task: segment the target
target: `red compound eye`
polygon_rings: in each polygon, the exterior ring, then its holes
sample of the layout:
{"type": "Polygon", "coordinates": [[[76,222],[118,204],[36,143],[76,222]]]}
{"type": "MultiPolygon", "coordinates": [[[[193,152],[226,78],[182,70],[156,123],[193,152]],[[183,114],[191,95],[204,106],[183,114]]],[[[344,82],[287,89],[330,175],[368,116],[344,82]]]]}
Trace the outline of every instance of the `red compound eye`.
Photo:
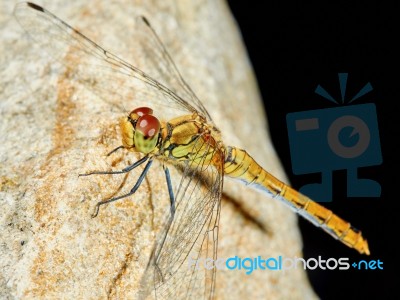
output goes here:
{"type": "Polygon", "coordinates": [[[151,115],[153,114],[153,110],[151,108],[147,107],[140,107],[135,109],[130,113],[132,114],[136,114],[140,117],[146,115],[151,115]]]}
{"type": "Polygon", "coordinates": [[[158,134],[160,130],[160,124],[159,120],[155,117],[149,114],[145,114],[138,119],[136,126],[136,131],[141,133],[142,134],[144,138],[151,138],[158,135],[158,134]]]}
{"type": "Polygon", "coordinates": [[[155,117],[149,114],[147,114],[138,118],[135,129],[134,138],[135,144],[135,148],[139,151],[146,154],[154,150],[156,146],[161,126],[159,120],[155,117]]]}

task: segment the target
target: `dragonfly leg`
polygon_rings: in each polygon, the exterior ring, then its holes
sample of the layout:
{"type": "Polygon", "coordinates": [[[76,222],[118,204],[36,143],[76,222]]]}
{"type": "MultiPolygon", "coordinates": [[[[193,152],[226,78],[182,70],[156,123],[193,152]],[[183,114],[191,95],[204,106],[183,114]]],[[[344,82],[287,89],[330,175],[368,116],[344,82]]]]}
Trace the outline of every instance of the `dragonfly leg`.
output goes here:
{"type": "Polygon", "coordinates": [[[174,217],[175,211],[175,200],[172,187],[170,175],[169,170],[168,168],[164,166],[164,173],[165,171],[166,180],[168,188],[169,196],[171,204],[171,209],[170,207],[172,219],[174,217]]]}
{"type": "Polygon", "coordinates": [[[147,156],[145,156],[131,165],[125,168],[120,171],[97,171],[78,175],[79,177],[84,176],[88,176],[97,174],[103,175],[110,174],[112,175],[117,174],[121,174],[129,172],[146,161],[149,157],[147,156]]]}
{"type": "MultiPolygon", "coordinates": [[[[129,193],[98,202],[96,206],[95,212],[96,213],[92,214],[92,218],[96,217],[98,214],[100,206],[106,204],[116,201],[129,196],[133,195],[140,186],[148,171],[152,164],[153,160],[149,160],[145,167],[134,186],[129,193]]],[[[144,157],[146,158],[145,160],[141,159],[142,162],[140,164],[144,162],[144,161],[148,159],[148,157],[144,157]]],[[[130,170],[134,168],[131,166],[127,167],[126,169],[130,168],[130,170]]]]}
{"type": "Polygon", "coordinates": [[[122,145],[120,146],[119,146],[114,149],[107,154],[107,156],[109,156],[120,149],[123,149],[125,147],[122,145]]]}

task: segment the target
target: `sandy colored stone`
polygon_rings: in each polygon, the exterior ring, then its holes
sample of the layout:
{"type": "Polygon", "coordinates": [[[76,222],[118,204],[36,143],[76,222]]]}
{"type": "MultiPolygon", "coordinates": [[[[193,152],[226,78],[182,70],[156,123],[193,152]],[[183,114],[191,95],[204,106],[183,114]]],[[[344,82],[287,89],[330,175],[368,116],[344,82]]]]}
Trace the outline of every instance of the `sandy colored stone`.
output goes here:
{"type": "MultiPolygon", "coordinates": [[[[117,119],[126,113],[112,104],[119,99],[100,99],[96,94],[69,79],[68,67],[55,63],[27,38],[12,15],[14,1],[3,1],[0,5],[0,214],[1,218],[0,259],[0,299],[130,299],[135,297],[141,276],[146,266],[154,240],[154,233],[161,224],[161,216],[168,202],[165,180],[159,168],[152,168],[149,175],[135,196],[109,205],[101,210],[97,218],[92,219],[91,215],[97,202],[133,185],[139,173],[135,170],[128,176],[97,176],[78,178],[78,174],[93,170],[121,169],[138,159],[138,155],[122,151],[110,157],[105,157],[108,152],[120,144],[117,119]]],[[[132,15],[145,14],[159,34],[184,77],[208,109],[213,119],[222,132],[225,143],[245,148],[262,165],[282,180],[286,179],[269,138],[266,122],[254,77],[236,25],[225,2],[221,1],[164,1],[159,4],[136,1],[121,1],[111,4],[107,1],[75,1],[68,4],[64,1],[40,1],[42,5],[98,42],[128,60],[134,51],[136,40],[130,38],[129,31],[132,15]]],[[[226,180],[223,194],[219,241],[219,257],[243,256],[251,257],[302,256],[302,245],[295,215],[286,207],[230,180],[226,180]]],[[[218,271],[216,294],[217,299],[312,299],[316,298],[302,269],[287,272],[275,271],[255,272],[249,276],[239,271],[218,271]]],[[[124,107],[130,103],[124,99],[124,107]]]]}

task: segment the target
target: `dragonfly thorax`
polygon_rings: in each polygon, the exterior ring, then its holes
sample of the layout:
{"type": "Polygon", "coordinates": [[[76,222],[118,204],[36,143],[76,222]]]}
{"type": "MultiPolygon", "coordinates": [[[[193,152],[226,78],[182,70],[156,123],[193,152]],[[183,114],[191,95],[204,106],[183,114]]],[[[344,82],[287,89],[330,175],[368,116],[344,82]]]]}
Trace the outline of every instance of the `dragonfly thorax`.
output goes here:
{"type": "Polygon", "coordinates": [[[121,118],[120,123],[122,138],[123,146],[129,150],[132,150],[144,153],[145,154],[152,152],[156,148],[161,127],[159,120],[153,115],[153,109],[146,107],[141,107],[135,109],[126,117],[121,118]]]}

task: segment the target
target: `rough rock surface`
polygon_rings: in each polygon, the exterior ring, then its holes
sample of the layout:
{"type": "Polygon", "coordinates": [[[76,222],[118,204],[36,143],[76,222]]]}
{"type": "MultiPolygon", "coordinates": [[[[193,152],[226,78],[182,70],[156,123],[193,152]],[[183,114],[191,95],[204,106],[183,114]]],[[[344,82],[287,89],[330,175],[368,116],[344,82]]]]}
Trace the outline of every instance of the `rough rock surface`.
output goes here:
{"type": "MultiPolygon", "coordinates": [[[[131,298],[135,296],[139,280],[149,258],[155,231],[160,224],[161,206],[168,204],[163,173],[153,169],[135,196],[122,200],[103,208],[97,218],[90,218],[96,203],[133,184],[139,172],[135,170],[128,176],[97,176],[78,178],[78,174],[93,170],[121,169],[138,159],[137,155],[123,151],[110,157],[104,155],[120,144],[117,119],[126,113],[112,104],[119,99],[103,99],[69,78],[68,57],[62,58],[64,65],[56,63],[26,36],[12,15],[14,1],[3,1],[0,5],[0,214],[0,298],[70,299],[131,298]]],[[[157,3],[137,1],[94,1],[90,4],[86,1],[39,1],[42,5],[98,42],[129,61],[138,40],[129,37],[132,15],[144,14],[150,19],[186,80],[208,109],[212,117],[223,133],[224,142],[244,148],[272,173],[285,181],[285,176],[270,141],[256,83],[236,25],[224,1],[161,1],[157,3]]],[[[289,209],[237,183],[226,179],[222,203],[218,255],[225,258],[233,256],[252,257],[301,256],[301,240],[295,216],[289,209]]],[[[218,299],[316,299],[303,270],[284,271],[259,271],[247,276],[243,271],[218,271],[216,294],[218,299]]]]}

